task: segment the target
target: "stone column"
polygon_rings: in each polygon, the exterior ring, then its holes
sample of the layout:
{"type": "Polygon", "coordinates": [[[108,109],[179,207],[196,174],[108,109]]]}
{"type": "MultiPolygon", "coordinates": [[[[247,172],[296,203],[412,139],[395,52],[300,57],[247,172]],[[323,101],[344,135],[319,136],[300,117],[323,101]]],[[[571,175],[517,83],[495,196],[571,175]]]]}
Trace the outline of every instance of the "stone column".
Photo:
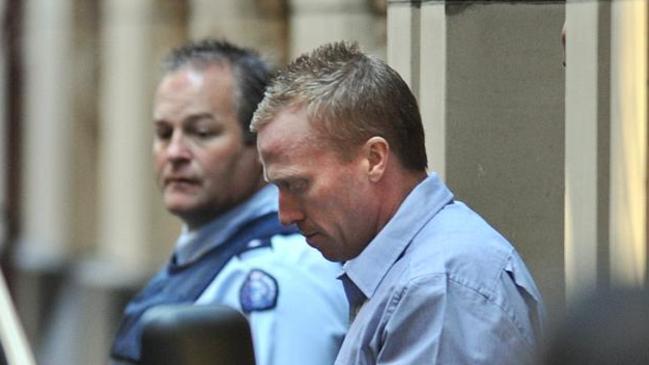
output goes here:
{"type": "MultiPolygon", "coordinates": [[[[420,69],[420,50],[421,46],[420,37],[421,33],[420,14],[420,7],[416,4],[408,2],[392,2],[388,8],[387,15],[387,62],[397,71],[412,90],[416,97],[419,97],[420,69]]],[[[436,24],[445,24],[445,20],[443,18],[437,23],[425,25],[432,28],[436,24]]],[[[435,34],[433,37],[437,38],[435,34]]]]}
{"type": "Polygon", "coordinates": [[[447,56],[446,51],[447,45],[446,12],[445,6],[438,2],[423,3],[421,8],[419,57],[420,61],[419,104],[425,128],[426,148],[428,155],[429,170],[437,172],[443,180],[446,176],[446,103],[446,72],[447,56]]]}
{"type": "Polygon", "coordinates": [[[390,4],[387,17],[388,29],[388,63],[399,72],[404,79],[411,87],[418,99],[425,129],[426,147],[428,153],[429,171],[436,171],[444,180],[446,172],[445,145],[446,53],[446,5],[442,2],[426,2],[420,5],[413,3],[395,1],[390,4]]]}
{"type": "Polygon", "coordinates": [[[647,3],[643,0],[611,2],[611,79],[610,202],[610,244],[611,278],[613,283],[618,284],[641,286],[645,285],[647,258],[647,62],[647,3]]]}
{"type": "Polygon", "coordinates": [[[104,2],[101,41],[103,55],[102,82],[100,86],[100,133],[101,139],[99,147],[99,237],[98,256],[116,268],[116,273],[139,276],[149,261],[150,233],[148,229],[149,205],[153,191],[150,144],[152,132],[151,113],[151,69],[155,69],[155,61],[150,58],[152,37],[151,29],[154,1],[109,0],[104,2]]]}
{"type": "Polygon", "coordinates": [[[590,290],[612,284],[643,285],[646,279],[647,243],[647,78],[647,4],[643,1],[605,2],[570,1],[567,5],[566,131],[566,271],[568,301],[572,304],[590,290]]]}
{"type": "Polygon", "coordinates": [[[565,113],[565,232],[566,297],[569,304],[575,303],[587,292],[609,281],[608,269],[609,185],[610,61],[610,3],[591,1],[568,1],[566,8],[566,26],[565,113]]]}
{"type": "Polygon", "coordinates": [[[385,59],[385,19],[380,13],[380,5],[373,6],[373,2],[366,0],[290,0],[290,21],[289,52],[292,58],[328,42],[344,40],[357,41],[363,50],[385,59]]]}
{"type": "Polygon", "coordinates": [[[40,327],[45,316],[44,309],[46,289],[53,289],[48,279],[61,273],[72,252],[73,205],[71,201],[75,165],[71,149],[73,145],[72,78],[71,58],[73,33],[72,18],[74,9],[72,0],[65,0],[54,2],[46,0],[31,0],[24,3],[23,39],[24,69],[22,136],[21,197],[21,224],[16,256],[17,276],[16,291],[17,306],[29,337],[35,343],[40,334],[40,327]]]}
{"type": "Polygon", "coordinates": [[[24,30],[25,40],[25,91],[24,96],[25,114],[23,130],[24,137],[22,154],[24,163],[22,206],[22,236],[19,249],[19,263],[23,266],[48,266],[61,264],[68,254],[72,221],[70,219],[72,208],[70,201],[74,165],[71,153],[73,124],[71,101],[72,96],[70,59],[73,33],[72,24],[72,0],[53,2],[45,0],[31,0],[26,2],[24,30]]]}

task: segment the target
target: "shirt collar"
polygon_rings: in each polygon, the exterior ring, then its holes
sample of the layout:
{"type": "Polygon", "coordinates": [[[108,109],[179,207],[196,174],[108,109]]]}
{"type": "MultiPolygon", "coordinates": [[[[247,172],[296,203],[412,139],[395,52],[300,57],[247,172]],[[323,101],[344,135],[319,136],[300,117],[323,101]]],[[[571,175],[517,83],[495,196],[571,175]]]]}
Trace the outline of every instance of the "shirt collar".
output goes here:
{"type": "Polygon", "coordinates": [[[452,200],[454,194],[444,185],[436,174],[434,172],[416,186],[408,195],[395,214],[362,252],[359,256],[345,263],[341,277],[344,281],[348,278],[368,299],[372,296],[388,271],[401,256],[414,237],[423,227],[429,221],[433,218],[440,209],[452,200]]]}
{"type": "Polygon", "coordinates": [[[188,230],[187,226],[183,225],[181,233],[176,242],[174,255],[176,263],[180,265],[184,265],[199,258],[211,249],[224,243],[245,224],[257,218],[267,214],[278,211],[278,193],[276,187],[270,184],[265,186],[245,201],[217,217],[197,230],[192,231],[188,230]]]}

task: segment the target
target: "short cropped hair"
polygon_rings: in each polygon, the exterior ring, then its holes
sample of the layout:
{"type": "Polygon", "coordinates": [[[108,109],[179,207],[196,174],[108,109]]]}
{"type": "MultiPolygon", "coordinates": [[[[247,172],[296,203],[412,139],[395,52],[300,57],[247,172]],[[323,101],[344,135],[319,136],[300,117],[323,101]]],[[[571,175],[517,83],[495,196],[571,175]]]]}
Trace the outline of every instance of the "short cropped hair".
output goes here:
{"type": "Polygon", "coordinates": [[[251,130],[257,131],[272,120],[283,110],[290,107],[305,107],[309,121],[316,132],[317,138],[337,149],[343,159],[351,159],[353,153],[371,137],[378,136],[385,138],[403,167],[410,170],[425,170],[427,166],[423,125],[415,96],[397,72],[378,58],[361,52],[356,43],[339,42],[324,45],[299,57],[276,75],[267,89],[265,96],[254,115],[251,130]]]}
{"type": "Polygon", "coordinates": [[[243,131],[243,139],[246,144],[254,144],[257,136],[249,130],[253,114],[264,95],[264,91],[270,80],[271,74],[271,66],[254,50],[237,46],[225,40],[205,39],[184,44],[172,50],[163,61],[163,72],[167,74],[178,70],[184,67],[191,67],[199,70],[203,70],[213,65],[230,66],[235,82],[233,98],[238,119],[243,131]]]}

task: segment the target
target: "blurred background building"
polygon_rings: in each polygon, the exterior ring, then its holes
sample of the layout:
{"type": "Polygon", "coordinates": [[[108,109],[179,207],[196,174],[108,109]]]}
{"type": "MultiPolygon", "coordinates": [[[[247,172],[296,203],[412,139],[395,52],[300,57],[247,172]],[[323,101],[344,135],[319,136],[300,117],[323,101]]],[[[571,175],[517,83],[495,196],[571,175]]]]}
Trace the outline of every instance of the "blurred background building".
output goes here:
{"type": "Polygon", "coordinates": [[[647,280],[647,53],[648,4],[643,0],[493,1],[311,0],[0,0],[0,241],[2,269],[8,279],[25,328],[42,364],[103,364],[123,305],[168,256],[180,224],[165,212],[154,185],[150,149],[152,134],[151,105],[161,57],[172,47],[190,38],[217,37],[258,49],[278,66],[326,41],[357,40],[364,50],[387,60],[411,86],[419,100],[425,124],[430,170],[438,172],[449,184],[459,199],[468,203],[508,237],[523,255],[544,295],[551,323],[562,317],[567,307],[589,290],[615,283],[644,286],[647,280]],[[565,61],[560,36],[565,20],[567,27],[565,61]]]}

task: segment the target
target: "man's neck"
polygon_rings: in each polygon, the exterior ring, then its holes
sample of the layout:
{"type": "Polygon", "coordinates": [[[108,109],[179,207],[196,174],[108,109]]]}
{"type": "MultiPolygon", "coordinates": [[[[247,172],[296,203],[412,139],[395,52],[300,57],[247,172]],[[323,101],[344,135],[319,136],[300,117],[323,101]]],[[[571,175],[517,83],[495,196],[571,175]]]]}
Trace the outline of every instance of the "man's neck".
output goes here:
{"type": "Polygon", "coordinates": [[[407,197],[414,189],[419,184],[426,179],[427,175],[426,171],[418,171],[414,172],[401,170],[399,172],[387,175],[383,185],[384,190],[381,194],[383,203],[380,209],[380,213],[378,220],[377,233],[391,220],[407,197]]]}
{"type": "Polygon", "coordinates": [[[198,211],[193,214],[183,217],[179,217],[187,227],[189,232],[200,230],[201,228],[237,206],[248,200],[268,184],[263,179],[260,175],[260,178],[249,192],[243,198],[238,201],[224,207],[218,210],[198,211]]]}

